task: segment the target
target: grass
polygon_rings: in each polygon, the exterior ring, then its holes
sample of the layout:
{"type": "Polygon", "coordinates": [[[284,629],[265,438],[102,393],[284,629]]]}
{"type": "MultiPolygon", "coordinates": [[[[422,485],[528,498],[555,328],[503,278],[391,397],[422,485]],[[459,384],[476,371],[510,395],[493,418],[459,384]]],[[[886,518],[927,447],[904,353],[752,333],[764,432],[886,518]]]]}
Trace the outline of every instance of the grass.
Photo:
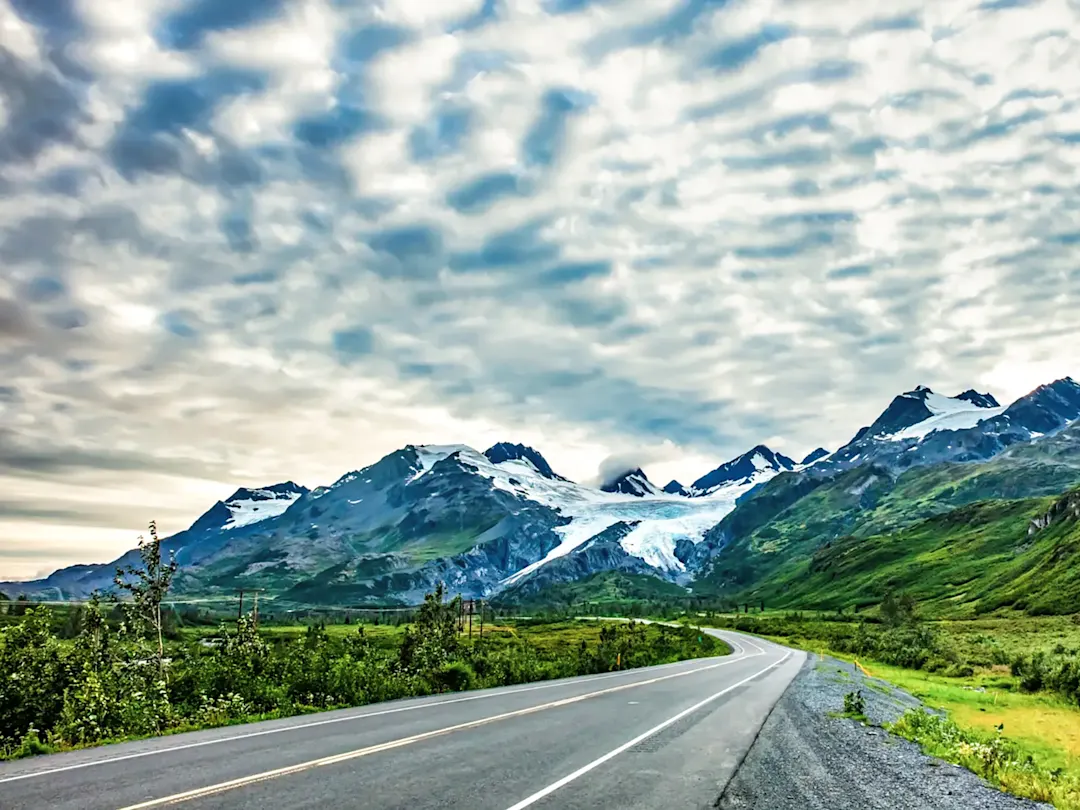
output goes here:
{"type": "MultiPolygon", "coordinates": [[[[870,675],[919,698],[927,707],[945,712],[944,721],[909,715],[889,729],[921,745],[927,753],[968,768],[1002,789],[1035,800],[1052,802],[1060,810],[1080,810],[1080,707],[1050,692],[1023,693],[1007,664],[995,662],[1022,655],[1080,648],[1080,627],[1069,618],[1016,616],[968,621],[948,621],[928,623],[940,632],[945,647],[962,663],[971,667],[971,675],[957,676],[902,667],[871,659],[857,659],[870,675]]],[[[828,631],[855,623],[806,618],[802,621],[784,621],[783,613],[763,613],[761,624],[785,633],[765,635],[773,641],[853,662],[857,656],[829,647],[828,631]]],[[[851,705],[833,715],[859,718],[851,705]]],[[[879,682],[866,680],[865,687],[886,690],[879,682]]]]}
{"type": "Polygon", "coordinates": [[[1004,680],[999,674],[987,673],[961,678],[953,678],[935,674],[904,669],[874,662],[872,666],[873,675],[891,683],[917,697],[930,707],[943,710],[962,727],[992,734],[1001,726],[1004,736],[1035,756],[1050,769],[1062,769],[1080,775],[1080,710],[1050,695],[1024,693],[1001,687],[1004,680]]]}
{"type": "MultiPolygon", "coordinates": [[[[576,650],[584,640],[589,645],[598,644],[603,622],[567,620],[556,622],[533,622],[527,621],[499,624],[485,623],[483,637],[486,643],[497,647],[510,645],[520,640],[527,642],[542,652],[558,652],[576,650]]],[[[365,623],[341,624],[325,624],[325,631],[331,638],[342,638],[356,633],[361,625],[365,636],[381,649],[396,649],[404,636],[408,625],[377,625],[365,623]]],[[[305,625],[271,625],[260,627],[260,635],[269,640],[300,639],[308,631],[305,625]]],[[[218,635],[217,627],[184,628],[181,632],[185,640],[211,639],[218,635]]],[[[473,641],[480,641],[480,627],[478,617],[473,618],[473,641]]],[[[467,624],[461,635],[468,638],[467,624]]],[[[652,628],[646,632],[657,632],[652,628]]]]}
{"type": "Polygon", "coordinates": [[[969,619],[1011,609],[1035,615],[1062,615],[1074,612],[1080,601],[1080,569],[1073,563],[1080,552],[1080,522],[1073,517],[1080,490],[1062,491],[1080,481],[1080,466],[1019,465],[1013,460],[983,464],[942,465],[910,471],[894,481],[885,472],[870,466],[847,471],[824,483],[783,476],[777,476],[720,523],[732,540],[719,551],[709,571],[695,583],[695,593],[715,595],[736,603],[764,601],[773,606],[851,610],[876,605],[889,590],[904,590],[920,601],[926,614],[939,618],[969,619]],[[1033,519],[1051,513],[1056,516],[1050,525],[1029,534],[1033,519]]]}

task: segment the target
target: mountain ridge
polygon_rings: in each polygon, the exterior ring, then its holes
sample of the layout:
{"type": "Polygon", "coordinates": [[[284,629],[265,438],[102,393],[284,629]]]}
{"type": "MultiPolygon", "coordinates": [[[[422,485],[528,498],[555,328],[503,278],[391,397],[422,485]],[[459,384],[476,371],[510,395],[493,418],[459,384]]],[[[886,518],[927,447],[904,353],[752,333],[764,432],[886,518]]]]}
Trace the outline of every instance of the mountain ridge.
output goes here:
{"type": "MultiPolygon", "coordinates": [[[[182,565],[176,581],[178,593],[207,594],[254,586],[291,601],[375,604],[411,602],[440,581],[470,597],[518,590],[531,593],[605,570],[657,577],[679,587],[747,588],[772,566],[758,552],[784,538],[798,554],[851,528],[868,531],[877,525],[858,515],[905,497],[911,502],[888,515],[930,516],[968,496],[954,493],[931,501],[916,493],[904,475],[954,481],[955,492],[1047,495],[1080,468],[1080,385],[1065,377],[1040,387],[1003,408],[992,395],[970,389],[955,397],[942,397],[923,385],[894,398],[878,418],[832,454],[820,447],[799,463],[760,444],[711,470],[687,488],[675,481],[660,489],[637,467],[596,489],[557,475],[540,452],[523,444],[499,442],[481,453],[465,445],[407,445],[312,491],[290,481],[259,488],[240,488],[163,542],[182,565]],[[998,457],[976,485],[967,473],[998,457]]],[[[53,598],[84,598],[91,590],[110,587],[115,567],[138,560],[133,549],[110,564],[69,566],[36,581],[0,585],[53,598]]]]}

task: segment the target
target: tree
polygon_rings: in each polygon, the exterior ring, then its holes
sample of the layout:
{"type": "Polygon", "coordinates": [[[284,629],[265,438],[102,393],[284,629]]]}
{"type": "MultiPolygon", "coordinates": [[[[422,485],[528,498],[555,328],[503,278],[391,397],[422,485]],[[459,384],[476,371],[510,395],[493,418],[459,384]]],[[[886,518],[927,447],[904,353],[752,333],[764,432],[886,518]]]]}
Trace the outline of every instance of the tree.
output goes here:
{"type": "Polygon", "coordinates": [[[448,603],[444,603],[445,587],[440,582],[433,592],[425,595],[424,604],[419,608],[412,625],[407,629],[399,654],[399,662],[406,669],[421,672],[431,672],[450,660],[458,649],[458,617],[462,602],[460,595],[448,603]]]}
{"type": "Polygon", "coordinates": [[[898,626],[916,621],[916,602],[909,594],[903,593],[897,594],[890,590],[885,596],[880,606],[880,614],[883,622],[889,626],[898,626]]]}
{"type": "Polygon", "coordinates": [[[26,594],[20,594],[14,603],[10,606],[9,613],[13,616],[24,616],[31,605],[29,598],[26,594]]]}
{"type": "Polygon", "coordinates": [[[157,643],[156,656],[159,672],[164,677],[164,629],[161,605],[170,588],[172,580],[179,566],[171,553],[167,563],[162,561],[161,541],[158,537],[155,520],[149,523],[150,541],[139,536],[139,549],[142,566],[129,566],[118,568],[114,581],[117,588],[130,594],[130,601],[124,603],[126,624],[130,630],[141,635],[146,632],[156,635],[157,643]]]}

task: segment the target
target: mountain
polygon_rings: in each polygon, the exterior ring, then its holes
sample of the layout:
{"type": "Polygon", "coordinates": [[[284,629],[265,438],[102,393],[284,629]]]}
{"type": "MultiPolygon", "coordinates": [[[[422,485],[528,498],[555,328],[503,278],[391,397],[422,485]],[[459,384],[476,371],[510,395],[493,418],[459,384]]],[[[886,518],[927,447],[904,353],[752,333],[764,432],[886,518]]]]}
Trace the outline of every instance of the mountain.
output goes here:
{"type": "MultiPolygon", "coordinates": [[[[291,483],[238,492],[210,509],[187,530],[165,539],[164,546],[182,563],[173,588],[180,594],[232,593],[237,588],[258,588],[294,603],[370,604],[415,603],[440,580],[453,592],[486,597],[533,578],[539,583],[565,581],[601,570],[617,570],[685,583],[691,575],[675,553],[676,544],[696,544],[765,473],[718,488],[707,497],[687,498],[662,492],[636,469],[600,490],[575,483],[555,474],[539,453],[521,445],[500,443],[482,454],[464,445],[407,446],[362,469],[347,473],[330,485],[307,491],[291,483]]],[[[14,584],[10,590],[51,598],[82,598],[96,588],[109,588],[115,566],[137,560],[136,549],[111,564],[61,571],[42,581],[14,584]]]]}
{"type": "Polygon", "coordinates": [[[869,426],[860,430],[849,443],[816,464],[814,468],[834,471],[872,462],[896,471],[943,462],[972,462],[990,459],[1012,445],[1033,440],[1060,430],[1080,416],[1080,384],[1068,377],[1036,389],[1006,407],[1001,407],[991,395],[967,391],[957,397],[944,397],[923,386],[896,397],[882,414],[869,426]]]}
{"type": "Polygon", "coordinates": [[[300,497],[309,490],[290,481],[259,489],[240,488],[226,500],[218,502],[192,525],[191,531],[198,531],[218,529],[231,530],[254,524],[283,513],[300,497]]]}
{"type": "Polygon", "coordinates": [[[972,389],[968,389],[956,397],[956,399],[966,401],[982,408],[996,408],[1001,407],[999,403],[990,393],[979,393],[972,389]]]}
{"type": "MultiPolygon", "coordinates": [[[[597,490],[557,475],[538,450],[503,441],[481,453],[465,445],[407,446],[312,491],[290,481],[261,488],[242,488],[210,508],[187,529],[163,539],[164,548],[180,562],[174,592],[204,597],[255,587],[284,604],[414,604],[440,581],[452,592],[485,599],[496,595],[531,603],[605,571],[623,577],[648,577],[702,595],[729,597],[766,596],[774,604],[821,597],[827,590],[808,567],[834,546],[858,558],[860,540],[911,537],[912,548],[929,549],[919,527],[955,514],[983,515],[991,524],[992,509],[962,512],[981,503],[1029,502],[1032,510],[1080,482],[1080,386],[1069,377],[1041,387],[1003,408],[992,395],[969,390],[955,397],[942,397],[923,385],[894,398],[880,416],[837,451],[815,450],[799,464],[761,444],[716,468],[685,488],[675,480],[661,490],[639,469],[630,470],[597,490]]],[[[74,565],[32,583],[0,583],[4,592],[56,599],[80,598],[111,585],[116,566],[139,561],[135,548],[108,565],[74,565]]],[[[882,584],[868,574],[860,594],[882,584]]],[[[904,558],[903,546],[891,545],[890,554],[904,558]]],[[[934,559],[948,560],[948,552],[937,548],[934,559]]],[[[912,571],[927,562],[911,559],[912,571]]],[[[1055,546],[1069,561],[1067,546],[1055,546]]]]}
{"type": "MultiPolygon", "coordinates": [[[[1056,434],[1015,444],[989,461],[927,465],[898,472],[879,464],[860,465],[828,474],[778,476],[747,497],[692,549],[697,558],[687,560],[688,567],[699,571],[694,584],[695,591],[767,599],[774,604],[800,604],[813,590],[802,586],[811,560],[825,547],[839,543],[849,552],[865,539],[907,537],[921,524],[941,527],[936,521],[983,503],[989,509],[971,514],[991,515],[991,505],[1037,503],[1080,485],[1080,424],[1078,420],[1056,434]]],[[[910,564],[912,572],[948,562],[949,554],[942,551],[920,558],[927,549],[922,541],[914,546],[890,545],[894,559],[910,564]]],[[[896,579],[866,570],[867,586],[883,588],[896,579]]],[[[987,573],[997,571],[995,560],[983,560],[987,573]]],[[[827,592],[818,580],[814,598],[827,592]]],[[[988,524],[987,532],[998,531],[988,524]]]]}
{"type": "Polygon", "coordinates": [[[672,479],[663,489],[664,493],[675,495],[688,496],[689,492],[685,488],[679,481],[672,479]]]}
{"type": "Polygon", "coordinates": [[[640,497],[656,495],[665,491],[658,488],[651,482],[640,468],[637,468],[626,472],[609,482],[601,485],[601,491],[612,493],[621,493],[640,497]]]}
{"type": "Polygon", "coordinates": [[[980,501],[917,522],[896,531],[865,536],[842,536],[819,545],[812,553],[786,565],[755,590],[755,597],[779,607],[794,604],[811,609],[851,608],[876,604],[883,598],[886,587],[904,591],[917,599],[923,611],[935,616],[969,617],[985,615],[1000,609],[1023,610],[1033,614],[1072,614],[1080,600],[1080,574],[1076,565],[1080,554],[1080,489],[1062,495],[1038,498],[980,501]]]}
{"type": "Polygon", "coordinates": [[[726,486],[739,482],[745,482],[755,479],[762,479],[780,472],[793,470],[796,465],[790,458],[776,453],[763,445],[759,445],[746,453],[725,463],[695,481],[690,488],[690,493],[694,496],[707,496],[726,486]]]}
{"type": "Polygon", "coordinates": [[[566,481],[569,480],[555,473],[546,460],[539,452],[530,447],[524,445],[505,442],[501,442],[494,445],[483,453],[494,465],[509,461],[518,460],[527,461],[543,476],[549,479],[566,481]]]}
{"type": "MultiPolygon", "coordinates": [[[[254,531],[260,523],[271,520],[285,512],[291,505],[308,493],[306,488],[290,481],[256,489],[240,488],[224,501],[218,501],[187,529],[163,539],[163,550],[174,555],[183,568],[198,563],[249,531],[254,531]]],[[[60,569],[42,580],[24,582],[4,583],[12,590],[45,598],[83,598],[96,590],[106,590],[112,587],[117,568],[138,564],[140,557],[137,549],[132,549],[111,563],[76,565],[60,569]]]]}
{"type": "Polygon", "coordinates": [[[809,466],[824,458],[828,457],[831,453],[827,450],[819,447],[810,453],[800,462],[800,466],[804,467],[809,466]]]}

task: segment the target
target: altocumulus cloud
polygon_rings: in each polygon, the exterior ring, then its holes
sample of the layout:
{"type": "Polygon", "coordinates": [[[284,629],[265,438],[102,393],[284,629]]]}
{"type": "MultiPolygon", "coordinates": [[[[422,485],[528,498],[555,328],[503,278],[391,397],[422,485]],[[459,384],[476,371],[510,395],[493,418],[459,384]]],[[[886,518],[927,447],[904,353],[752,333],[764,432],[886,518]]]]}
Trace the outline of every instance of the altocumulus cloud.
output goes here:
{"type": "Polygon", "coordinates": [[[1076,369],[1080,320],[1080,9],[1075,2],[905,2],[878,14],[873,3],[667,0],[388,0],[384,2],[149,0],[0,0],[0,477],[0,577],[31,575],[55,563],[110,557],[151,516],[173,531],[232,487],[291,478],[318,485],[405,442],[524,440],[546,452],[558,470],[586,479],[609,454],[683,460],[650,475],[690,477],[762,440],[792,455],[845,440],[896,392],[922,382],[947,390],[983,386],[1006,398],[1076,369]]]}

